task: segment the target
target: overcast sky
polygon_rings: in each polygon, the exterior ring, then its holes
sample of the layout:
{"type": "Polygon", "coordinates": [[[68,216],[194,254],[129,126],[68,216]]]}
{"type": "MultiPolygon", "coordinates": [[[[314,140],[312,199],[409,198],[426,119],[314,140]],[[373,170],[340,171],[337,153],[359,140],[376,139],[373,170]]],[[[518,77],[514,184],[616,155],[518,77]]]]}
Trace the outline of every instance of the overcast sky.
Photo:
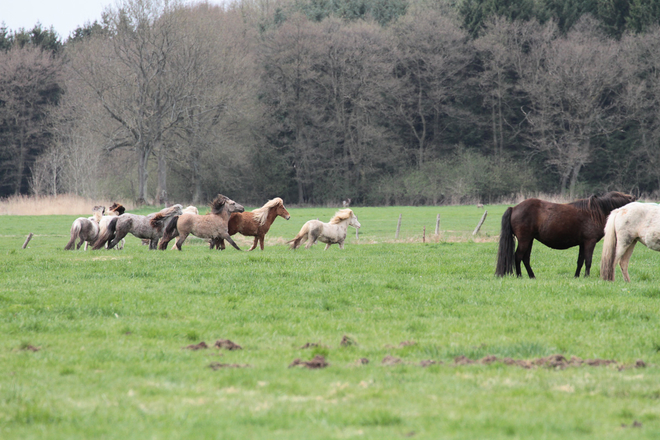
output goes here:
{"type": "MultiPolygon", "coordinates": [[[[4,23],[8,30],[15,31],[21,28],[32,29],[37,22],[41,23],[42,28],[48,29],[52,27],[64,41],[78,27],[88,23],[92,23],[96,20],[100,21],[102,11],[108,6],[115,5],[115,0],[0,0],[0,23],[4,23]]],[[[221,4],[227,0],[209,0],[209,3],[221,4]]]]}

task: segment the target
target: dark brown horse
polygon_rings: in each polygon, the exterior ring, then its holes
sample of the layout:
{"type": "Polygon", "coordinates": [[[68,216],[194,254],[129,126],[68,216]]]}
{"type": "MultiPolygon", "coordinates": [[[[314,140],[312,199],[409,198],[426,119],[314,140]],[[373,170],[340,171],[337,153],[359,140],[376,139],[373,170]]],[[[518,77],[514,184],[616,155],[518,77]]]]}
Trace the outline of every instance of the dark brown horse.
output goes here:
{"type": "Polygon", "coordinates": [[[211,204],[211,212],[206,215],[199,215],[190,213],[181,215],[173,219],[166,228],[158,249],[166,250],[169,242],[175,237],[179,237],[175,244],[179,251],[188,235],[192,234],[200,238],[215,240],[221,238],[226,240],[238,250],[240,249],[229,235],[228,230],[228,226],[229,218],[232,212],[244,212],[244,207],[223,195],[218,194],[211,204]]]}
{"type": "Polygon", "coordinates": [[[585,276],[589,276],[595,244],[604,236],[604,227],[608,216],[611,211],[634,201],[636,197],[618,192],[610,192],[600,197],[594,196],[565,204],[557,204],[533,198],[524,201],[514,207],[509,207],[503,214],[496,272],[497,277],[513,274],[513,265],[515,260],[516,276],[521,277],[521,261],[523,262],[530,278],[535,277],[530,264],[530,257],[534,238],[552,249],[566,249],[579,245],[579,252],[575,277],[579,277],[583,263],[585,267],[585,276]],[[514,235],[519,242],[514,254],[514,235]]]}
{"type": "MultiPolygon", "coordinates": [[[[247,251],[251,251],[259,245],[262,251],[264,248],[264,238],[270,227],[278,215],[287,220],[290,220],[290,215],[284,206],[282,199],[278,197],[268,201],[263,207],[254,210],[250,212],[235,212],[231,214],[228,226],[228,232],[230,236],[240,233],[245,236],[251,236],[255,237],[252,247],[247,251]]],[[[225,248],[224,239],[220,238],[211,242],[211,248],[215,247],[224,250],[225,248]]]]}

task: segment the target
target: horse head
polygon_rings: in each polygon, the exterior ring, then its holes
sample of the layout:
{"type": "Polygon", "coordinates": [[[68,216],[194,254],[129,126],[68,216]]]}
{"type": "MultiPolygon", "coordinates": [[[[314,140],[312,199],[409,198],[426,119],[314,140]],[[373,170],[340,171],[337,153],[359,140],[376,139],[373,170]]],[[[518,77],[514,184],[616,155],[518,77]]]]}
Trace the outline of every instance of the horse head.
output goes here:
{"type": "Polygon", "coordinates": [[[361,227],[361,225],[356,214],[354,213],[353,212],[349,221],[349,225],[355,227],[356,229],[361,227]]]}
{"type": "Polygon", "coordinates": [[[240,212],[244,212],[244,207],[234,201],[223,195],[218,194],[211,204],[212,214],[219,215],[225,213],[240,212]]]}
{"type": "Polygon", "coordinates": [[[277,204],[276,209],[276,215],[277,215],[287,220],[291,219],[290,218],[290,214],[289,213],[284,206],[283,201],[282,202],[280,198],[280,203],[277,204]]]}
{"type": "Polygon", "coordinates": [[[115,202],[109,207],[108,211],[116,213],[118,215],[122,215],[125,211],[125,207],[122,205],[116,202],[115,202]]]}
{"type": "Polygon", "coordinates": [[[95,222],[96,220],[96,223],[99,223],[102,217],[105,212],[105,207],[103,206],[94,206],[93,211],[93,217],[95,222]]]}

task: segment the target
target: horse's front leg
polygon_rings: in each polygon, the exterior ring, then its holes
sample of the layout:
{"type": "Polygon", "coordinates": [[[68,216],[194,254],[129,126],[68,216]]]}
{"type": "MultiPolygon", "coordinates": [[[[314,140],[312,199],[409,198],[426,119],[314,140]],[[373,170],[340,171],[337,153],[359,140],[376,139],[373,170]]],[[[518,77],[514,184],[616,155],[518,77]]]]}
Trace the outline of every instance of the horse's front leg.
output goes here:
{"type": "Polygon", "coordinates": [[[324,249],[324,251],[327,250],[328,250],[328,249],[331,245],[331,243],[326,243],[326,245],[324,249]]]}
{"type": "MultiPolygon", "coordinates": [[[[150,240],[149,249],[150,250],[157,250],[158,248],[159,239],[157,238],[150,240]]],[[[165,249],[167,248],[165,245],[165,249]]]]}
{"type": "MultiPolygon", "coordinates": [[[[248,249],[248,252],[254,250],[257,246],[259,242],[259,238],[257,235],[254,239],[253,245],[248,249]]],[[[263,245],[262,243],[261,249],[263,250],[263,245]]]]}
{"type": "MultiPolygon", "coordinates": [[[[584,248],[584,255],[583,253],[585,268],[585,277],[590,277],[590,270],[592,263],[594,250],[596,245],[596,241],[592,242],[585,243],[584,248]]],[[[581,268],[580,261],[578,258],[578,269],[575,277],[579,277],[579,273],[581,268]]]]}

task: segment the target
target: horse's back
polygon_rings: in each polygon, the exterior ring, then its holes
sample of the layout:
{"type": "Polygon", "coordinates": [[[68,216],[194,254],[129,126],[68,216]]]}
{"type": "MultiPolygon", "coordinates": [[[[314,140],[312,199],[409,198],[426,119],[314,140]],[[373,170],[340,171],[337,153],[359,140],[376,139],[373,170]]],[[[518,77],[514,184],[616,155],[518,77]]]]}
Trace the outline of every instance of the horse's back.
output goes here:
{"type": "Polygon", "coordinates": [[[566,249],[578,245],[588,237],[599,240],[603,235],[602,227],[594,225],[588,212],[579,209],[569,204],[560,204],[533,198],[524,201],[514,207],[511,214],[511,226],[515,236],[520,240],[530,240],[535,239],[548,246],[555,249],[566,249]]]}
{"type": "Polygon", "coordinates": [[[244,235],[256,235],[258,231],[259,227],[254,218],[254,214],[251,212],[235,212],[231,214],[228,223],[228,231],[229,235],[235,235],[236,233],[240,233],[244,235]]]}

